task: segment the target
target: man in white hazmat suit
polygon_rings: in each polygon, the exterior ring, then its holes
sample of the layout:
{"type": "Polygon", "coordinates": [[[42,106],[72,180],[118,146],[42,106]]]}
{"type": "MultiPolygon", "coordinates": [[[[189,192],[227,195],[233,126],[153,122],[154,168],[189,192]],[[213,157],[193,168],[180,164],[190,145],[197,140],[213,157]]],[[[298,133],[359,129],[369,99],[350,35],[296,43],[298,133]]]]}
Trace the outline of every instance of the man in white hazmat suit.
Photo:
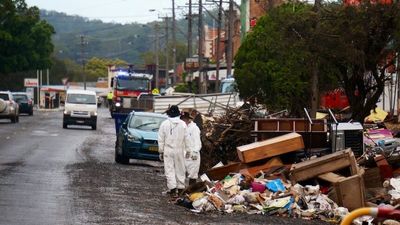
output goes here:
{"type": "Polygon", "coordinates": [[[188,112],[184,112],[181,118],[187,125],[185,145],[185,161],[186,171],[188,175],[189,181],[189,185],[196,183],[200,166],[200,151],[202,146],[201,141],[200,130],[198,126],[193,122],[193,118],[191,118],[188,112]]]}
{"type": "Polygon", "coordinates": [[[159,129],[158,134],[158,140],[160,159],[162,161],[164,161],[164,166],[165,174],[167,181],[167,186],[169,190],[167,193],[171,196],[176,197],[185,187],[185,173],[186,173],[184,161],[184,154],[186,131],[186,125],[180,118],[180,114],[178,106],[174,105],[167,110],[168,119],[162,122],[159,129]]]}

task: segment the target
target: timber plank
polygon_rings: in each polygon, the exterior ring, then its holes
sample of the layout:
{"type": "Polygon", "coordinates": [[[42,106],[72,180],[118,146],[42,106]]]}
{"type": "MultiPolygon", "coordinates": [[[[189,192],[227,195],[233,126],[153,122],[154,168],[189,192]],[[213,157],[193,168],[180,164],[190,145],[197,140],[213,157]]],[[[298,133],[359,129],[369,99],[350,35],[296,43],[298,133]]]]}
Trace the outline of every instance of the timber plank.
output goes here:
{"type": "Polygon", "coordinates": [[[245,163],[253,162],[258,160],[272,157],[290,152],[293,152],[304,148],[304,143],[301,135],[296,133],[291,133],[283,135],[260,142],[255,142],[250,144],[237,147],[238,156],[241,161],[245,163]]]}

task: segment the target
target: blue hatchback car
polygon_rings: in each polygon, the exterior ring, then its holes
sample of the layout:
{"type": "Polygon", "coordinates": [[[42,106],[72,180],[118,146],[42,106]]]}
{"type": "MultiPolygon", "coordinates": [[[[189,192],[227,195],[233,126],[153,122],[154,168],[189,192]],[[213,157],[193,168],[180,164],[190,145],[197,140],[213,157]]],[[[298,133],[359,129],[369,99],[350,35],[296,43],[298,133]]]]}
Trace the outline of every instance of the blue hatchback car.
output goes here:
{"type": "Polygon", "coordinates": [[[130,112],[126,119],[122,124],[117,134],[117,138],[115,148],[115,162],[123,164],[128,164],[130,159],[138,159],[159,160],[158,145],[158,131],[160,126],[163,121],[167,119],[167,116],[162,114],[147,112],[130,112]]]}

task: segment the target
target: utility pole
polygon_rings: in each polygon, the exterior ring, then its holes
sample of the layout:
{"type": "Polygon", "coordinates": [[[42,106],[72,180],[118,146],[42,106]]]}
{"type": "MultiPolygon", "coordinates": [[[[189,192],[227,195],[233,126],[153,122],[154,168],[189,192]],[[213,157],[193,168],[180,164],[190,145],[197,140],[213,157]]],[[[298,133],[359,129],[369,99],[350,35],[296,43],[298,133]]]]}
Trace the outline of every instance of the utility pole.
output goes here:
{"type": "Polygon", "coordinates": [[[218,11],[218,20],[217,34],[216,53],[216,77],[215,88],[215,92],[219,92],[219,79],[220,61],[220,51],[221,37],[222,11],[222,0],[219,0],[218,11]]]}
{"type": "Polygon", "coordinates": [[[228,43],[226,55],[227,65],[227,75],[232,75],[232,70],[233,52],[233,37],[234,21],[233,2],[233,0],[229,0],[229,4],[228,21],[228,43]]]}
{"type": "Polygon", "coordinates": [[[187,47],[188,45],[188,51],[187,56],[188,58],[192,56],[193,51],[192,50],[192,0],[189,0],[189,6],[187,20],[188,18],[188,42],[187,47]]]}
{"type": "Polygon", "coordinates": [[[201,93],[205,92],[203,90],[202,84],[203,86],[203,50],[203,25],[202,4],[202,0],[199,0],[198,2],[199,6],[198,17],[198,59],[199,71],[198,88],[200,93],[201,93]]]}
{"type": "Polygon", "coordinates": [[[176,81],[176,25],[175,8],[175,0],[172,0],[172,30],[173,48],[173,57],[172,61],[173,73],[172,85],[175,85],[176,81]]]}
{"type": "Polygon", "coordinates": [[[158,36],[159,30],[159,24],[157,23],[155,23],[155,28],[154,26],[155,34],[155,52],[156,60],[155,64],[156,68],[155,75],[155,86],[158,90],[159,88],[159,34],[158,36]]]}
{"type": "Polygon", "coordinates": [[[165,72],[166,86],[168,86],[169,74],[169,27],[168,23],[169,25],[168,19],[169,21],[169,17],[166,16],[165,19],[165,72]]]}
{"type": "Polygon", "coordinates": [[[47,69],[47,85],[48,87],[50,82],[49,81],[49,69],[47,69]]]}
{"type": "Polygon", "coordinates": [[[84,35],[82,35],[80,36],[81,40],[81,58],[82,66],[83,78],[84,86],[84,90],[86,90],[86,78],[85,67],[84,52],[84,47],[85,43],[84,39],[84,35]]]}

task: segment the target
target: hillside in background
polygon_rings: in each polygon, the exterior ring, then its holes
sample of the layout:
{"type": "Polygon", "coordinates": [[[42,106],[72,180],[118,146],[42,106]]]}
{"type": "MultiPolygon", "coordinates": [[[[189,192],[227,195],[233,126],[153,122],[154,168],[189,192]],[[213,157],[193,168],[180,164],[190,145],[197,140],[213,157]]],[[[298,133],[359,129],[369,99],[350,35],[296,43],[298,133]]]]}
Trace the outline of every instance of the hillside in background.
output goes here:
{"type": "MultiPolygon", "coordinates": [[[[55,49],[54,54],[56,58],[64,59],[69,58],[76,62],[81,62],[81,36],[85,36],[84,54],[84,58],[88,59],[94,57],[114,59],[118,58],[134,64],[139,64],[143,63],[140,55],[145,52],[152,51],[155,49],[154,23],[141,24],[137,23],[126,24],[104,23],[99,20],[89,20],[83,17],[77,16],[73,16],[53,11],[41,10],[41,18],[47,21],[54,26],[56,33],[53,38],[55,49]]],[[[187,22],[185,19],[177,20],[178,33],[176,32],[178,42],[186,44],[187,22]]],[[[161,48],[163,48],[165,41],[165,23],[161,23],[160,31],[159,35],[160,39],[161,48]]],[[[198,27],[194,26],[193,31],[196,36],[198,27]]],[[[213,24],[210,19],[206,16],[205,21],[213,24]]],[[[169,25],[171,28],[171,21],[169,25]]]]}

